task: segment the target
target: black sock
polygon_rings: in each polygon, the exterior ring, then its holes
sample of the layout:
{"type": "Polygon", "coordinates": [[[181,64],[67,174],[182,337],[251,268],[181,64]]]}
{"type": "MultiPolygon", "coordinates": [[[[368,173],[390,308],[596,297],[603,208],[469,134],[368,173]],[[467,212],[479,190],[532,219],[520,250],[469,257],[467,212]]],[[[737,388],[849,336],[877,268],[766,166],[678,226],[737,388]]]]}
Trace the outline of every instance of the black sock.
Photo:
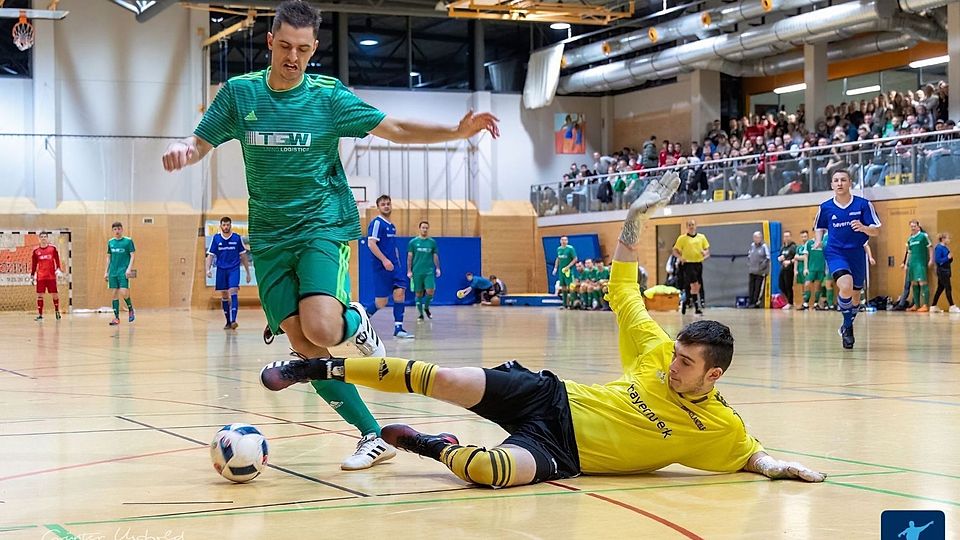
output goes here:
{"type": "Polygon", "coordinates": [[[344,358],[314,358],[305,360],[308,364],[307,375],[311,380],[326,380],[330,379],[343,381],[344,377],[343,374],[344,358]]]}

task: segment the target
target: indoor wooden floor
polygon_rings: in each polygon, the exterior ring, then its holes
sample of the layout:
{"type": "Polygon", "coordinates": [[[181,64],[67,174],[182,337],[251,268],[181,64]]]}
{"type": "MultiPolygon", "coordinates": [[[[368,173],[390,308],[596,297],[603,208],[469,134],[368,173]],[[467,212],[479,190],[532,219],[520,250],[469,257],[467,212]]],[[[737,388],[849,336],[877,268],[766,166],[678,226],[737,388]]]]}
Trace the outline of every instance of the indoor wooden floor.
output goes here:
{"type": "MultiPolygon", "coordinates": [[[[141,311],[135,324],[107,327],[108,316],[69,316],[36,324],[29,313],[0,315],[4,351],[0,357],[0,539],[239,538],[633,538],[878,539],[880,512],[885,509],[939,509],[947,513],[948,538],[960,538],[960,359],[955,353],[960,316],[895,313],[862,314],[857,323],[857,349],[845,352],[839,345],[837,313],[715,310],[707,314],[732,326],[737,340],[735,362],[718,386],[771,454],[801,461],[831,475],[823,485],[771,481],[752,474],[712,475],[677,467],[635,477],[588,477],[498,491],[467,486],[435,462],[405,453],[368,471],[342,472],[338,462],[355,448],[355,433],[304,384],[276,394],[261,389],[256,379],[263,363],[286,356],[285,337],[266,347],[260,338],[264,320],[258,310],[242,310],[238,332],[224,332],[219,312],[141,311]],[[206,446],[220,425],[242,421],[259,426],[270,441],[270,469],[248,485],[233,485],[214,474],[206,446]]],[[[600,383],[619,376],[614,321],[611,313],[562,312],[553,308],[435,308],[435,320],[407,326],[418,338],[404,343],[387,337],[388,352],[454,366],[493,365],[514,357],[531,369],[547,368],[564,377],[600,383]]],[[[420,397],[361,390],[381,423],[406,422],[427,431],[452,430],[462,441],[493,445],[505,436],[497,427],[452,406],[420,397]]],[[[678,313],[655,315],[671,334],[683,323],[678,313]]],[[[387,310],[373,318],[380,329],[391,326],[387,310]]]]}

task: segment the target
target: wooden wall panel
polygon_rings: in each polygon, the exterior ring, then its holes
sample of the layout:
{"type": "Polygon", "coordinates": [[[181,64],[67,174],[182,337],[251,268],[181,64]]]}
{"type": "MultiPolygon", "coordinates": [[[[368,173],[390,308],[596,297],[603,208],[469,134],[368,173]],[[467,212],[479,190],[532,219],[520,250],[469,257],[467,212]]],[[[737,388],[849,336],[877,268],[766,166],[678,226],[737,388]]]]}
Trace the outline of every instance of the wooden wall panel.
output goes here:
{"type": "Polygon", "coordinates": [[[691,128],[691,120],[689,111],[679,114],[670,110],[665,110],[656,112],[646,113],[641,116],[614,119],[613,130],[614,134],[612,151],[626,146],[634,149],[638,152],[642,149],[642,145],[652,135],[656,135],[658,139],[658,153],[662,140],[678,141],[682,143],[685,149],[689,147],[691,128]]]}

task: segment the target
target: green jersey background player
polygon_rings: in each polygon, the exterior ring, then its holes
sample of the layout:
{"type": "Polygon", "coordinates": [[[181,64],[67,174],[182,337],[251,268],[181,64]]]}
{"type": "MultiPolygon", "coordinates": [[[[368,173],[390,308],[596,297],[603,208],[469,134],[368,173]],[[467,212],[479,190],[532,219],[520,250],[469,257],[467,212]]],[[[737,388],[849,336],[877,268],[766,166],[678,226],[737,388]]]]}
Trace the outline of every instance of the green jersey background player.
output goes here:
{"type": "Polygon", "coordinates": [[[569,307],[571,294],[577,292],[570,286],[574,283],[573,268],[578,260],[575,248],[567,243],[569,242],[567,235],[560,237],[560,245],[557,249],[557,253],[553,270],[553,275],[558,277],[559,288],[563,301],[563,307],[569,307]]]}
{"type": "MultiPolygon", "coordinates": [[[[486,129],[494,138],[499,135],[496,116],[468,112],[455,127],[391,118],[358,98],[337,79],[303,73],[316,50],[320,14],[305,2],[287,1],[279,4],[267,42],[272,57],[269,69],[232,78],[223,85],[192,136],[171,144],[163,156],[164,168],[170,172],[199,162],[212,148],[234,138],[242,144],[249,200],[250,244],[257,266],[260,298],[268,323],[265,340],[283,331],[295,352],[306,357],[329,357],[327,348],[351,340],[364,356],[384,356],[386,351],[360,303],[350,303],[349,272],[350,242],[361,237],[359,214],[340,160],[337,143],[341,137],[364,137],[369,133],[398,144],[427,144],[471,137],[486,129]]],[[[361,469],[395,455],[395,450],[379,438],[380,428],[352,385],[324,383],[313,387],[344,419],[356,427],[363,436],[355,454],[342,463],[344,469],[361,469]]]]}
{"type": "Polygon", "coordinates": [[[598,259],[595,264],[597,275],[597,289],[594,293],[594,297],[600,307],[605,309],[608,308],[605,297],[608,291],[608,287],[610,276],[610,267],[606,266],[602,259],[598,259]]]}
{"type": "Polygon", "coordinates": [[[109,324],[114,326],[119,324],[119,298],[123,297],[128,310],[128,322],[134,322],[135,314],[130,297],[128,280],[132,275],[132,270],[135,259],[136,248],[132,239],[123,235],[123,226],[121,222],[113,222],[112,227],[114,237],[108,240],[107,247],[106,267],[103,279],[108,282],[108,288],[113,290],[112,308],[114,313],[114,317],[109,324]]]}
{"type": "Polygon", "coordinates": [[[418,322],[424,321],[424,313],[427,318],[433,319],[429,308],[435,292],[435,278],[439,278],[441,274],[438,250],[436,241],[428,236],[430,224],[426,221],[421,221],[418,226],[419,235],[408,242],[407,265],[408,270],[407,275],[411,281],[411,285],[416,297],[416,304],[418,311],[418,322]]]}
{"type": "Polygon", "coordinates": [[[800,240],[796,247],[796,254],[794,259],[796,267],[796,283],[801,286],[803,299],[802,306],[798,309],[805,310],[809,308],[808,304],[810,296],[809,292],[806,288],[806,265],[808,249],[809,233],[807,230],[802,230],[800,234],[800,240]]]}
{"type": "Polygon", "coordinates": [[[592,309],[592,305],[593,291],[596,286],[597,278],[597,272],[592,259],[586,259],[579,280],[579,305],[581,309],[592,309]]]}
{"type": "Polygon", "coordinates": [[[824,283],[829,277],[826,273],[825,257],[824,259],[823,250],[826,246],[828,241],[829,233],[825,233],[823,237],[820,248],[815,248],[815,239],[809,239],[806,243],[806,274],[805,278],[806,290],[804,293],[804,301],[806,302],[812,293],[814,297],[813,301],[814,309],[821,309],[820,300],[821,296],[825,293],[828,298],[828,306],[833,304],[833,292],[832,287],[828,290],[824,291],[824,283]]]}
{"type": "Polygon", "coordinates": [[[926,232],[921,229],[918,220],[910,220],[911,235],[906,242],[908,253],[908,260],[905,266],[908,273],[908,279],[911,283],[914,303],[907,311],[929,312],[929,304],[928,267],[933,265],[933,244],[926,232]]]}

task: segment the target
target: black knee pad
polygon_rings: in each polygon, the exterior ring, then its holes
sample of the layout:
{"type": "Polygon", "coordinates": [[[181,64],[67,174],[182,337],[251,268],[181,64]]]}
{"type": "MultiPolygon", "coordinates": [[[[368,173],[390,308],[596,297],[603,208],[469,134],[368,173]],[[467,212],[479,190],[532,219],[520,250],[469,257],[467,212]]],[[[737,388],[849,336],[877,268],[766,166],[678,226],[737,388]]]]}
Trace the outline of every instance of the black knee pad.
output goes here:
{"type": "Polygon", "coordinates": [[[845,275],[852,275],[850,271],[846,269],[842,269],[836,271],[832,273],[833,281],[835,282],[841,277],[845,275]]]}

